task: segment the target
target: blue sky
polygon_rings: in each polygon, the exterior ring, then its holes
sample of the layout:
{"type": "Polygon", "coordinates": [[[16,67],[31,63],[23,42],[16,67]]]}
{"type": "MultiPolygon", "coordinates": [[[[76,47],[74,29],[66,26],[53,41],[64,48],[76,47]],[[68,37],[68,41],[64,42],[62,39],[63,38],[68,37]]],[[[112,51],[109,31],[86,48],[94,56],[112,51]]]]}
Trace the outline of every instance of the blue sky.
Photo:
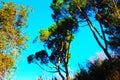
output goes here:
{"type": "MultiPolygon", "coordinates": [[[[29,45],[27,49],[23,51],[21,56],[17,64],[17,69],[15,73],[15,78],[12,80],[37,80],[38,76],[43,76],[44,80],[47,80],[53,76],[53,75],[40,69],[37,65],[33,64],[28,64],[27,59],[27,57],[31,54],[33,54],[38,51],[42,49],[43,49],[42,43],[36,44],[31,43],[38,34],[40,29],[45,29],[54,23],[54,22],[51,16],[52,12],[52,11],[49,6],[52,1],[53,0],[6,0],[9,1],[13,1],[17,4],[29,5],[30,6],[34,8],[34,11],[29,14],[28,24],[28,28],[25,29],[25,32],[30,36],[30,40],[28,42],[29,45]]],[[[96,55],[97,52],[101,52],[102,51],[94,39],[92,34],[89,28],[89,27],[85,26],[87,27],[81,28],[80,28],[78,33],[75,34],[75,38],[73,42],[72,43],[70,51],[72,53],[72,57],[71,57],[69,66],[70,74],[74,74],[78,69],[79,71],[78,64],[79,63],[84,66],[85,66],[87,60],[91,59],[92,57],[96,55]]],[[[53,74],[56,75],[58,74],[53,74]]]]}

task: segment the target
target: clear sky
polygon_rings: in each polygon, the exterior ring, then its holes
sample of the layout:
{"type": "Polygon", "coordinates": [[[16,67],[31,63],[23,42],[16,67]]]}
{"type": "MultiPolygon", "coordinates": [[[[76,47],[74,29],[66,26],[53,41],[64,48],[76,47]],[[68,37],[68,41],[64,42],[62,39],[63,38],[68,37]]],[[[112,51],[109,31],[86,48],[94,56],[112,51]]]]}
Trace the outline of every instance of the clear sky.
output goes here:
{"type": "MultiPolygon", "coordinates": [[[[6,0],[9,1],[13,1],[17,4],[21,4],[30,6],[34,8],[34,11],[29,14],[28,24],[28,28],[24,31],[30,36],[30,40],[28,42],[29,46],[28,47],[25,51],[23,51],[21,56],[17,65],[17,69],[15,73],[15,78],[12,80],[37,80],[38,76],[43,76],[44,80],[47,80],[52,77],[52,74],[49,74],[49,73],[42,70],[36,65],[34,64],[28,64],[27,59],[27,57],[31,54],[33,54],[38,51],[42,49],[43,49],[42,44],[43,43],[35,44],[31,43],[38,34],[40,29],[45,29],[54,23],[54,22],[51,16],[52,12],[52,11],[49,6],[52,1],[53,0],[6,0]]],[[[78,69],[79,71],[78,64],[79,63],[84,66],[85,66],[87,60],[91,59],[91,57],[95,56],[97,52],[101,52],[102,51],[94,39],[90,30],[89,31],[89,27],[85,26],[87,27],[81,28],[80,27],[79,32],[75,34],[75,38],[73,42],[72,43],[70,51],[72,53],[72,57],[71,57],[69,66],[70,74],[74,74],[78,69]]],[[[55,75],[57,75],[56,73],[55,75]]]]}

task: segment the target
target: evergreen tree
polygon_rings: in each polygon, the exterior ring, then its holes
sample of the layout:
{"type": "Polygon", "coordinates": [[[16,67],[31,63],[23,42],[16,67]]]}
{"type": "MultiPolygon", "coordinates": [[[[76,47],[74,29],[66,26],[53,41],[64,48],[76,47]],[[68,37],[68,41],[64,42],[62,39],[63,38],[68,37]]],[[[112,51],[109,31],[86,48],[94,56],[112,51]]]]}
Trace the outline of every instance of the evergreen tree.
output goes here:
{"type": "MultiPolygon", "coordinates": [[[[63,80],[65,79],[64,75],[62,75],[61,71],[63,71],[66,75],[67,80],[69,76],[68,65],[70,53],[69,54],[70,44],[73,38],[73,34],[79,30],[77,29],[87,24],[93,34],[93,36],[106,55],[110,62],[111,61],[112,63],[112,59],[108,49],[108,45],[112,49],[119,54],[119,44],[120,38],[119,33],[120,11],[119,7],[120,9],[119,3],[120,5],[120,0],[78,0],[53,0],[53,1],[50,7],[53,11],[52,18],[53,18],[55,22],[56,23],[46,30],[40,30],[40,40],[43,41],[45,47],[46,47],[52,51],[49,54],[46,50],[42,50],[34,55],[30,55],[28,58],[28,62],[34,62],[38,64],[37,61],[40,61],[41,64],[46,64],[47,66],[49,62],[52,63],[57,71],[53,71],[56,72],[58,72],[61,77],[63,80]],[[94,26],[94,22],[92,21],[96,21],[98,24],[98,26],[94,26]],[[102,39],[103,41],[105,43],[102,43],[102,39]],[[108,37],[106,35],[107,33],[108,37]]],[[[43,69],[40,65],[39,66],[43,69]]]]}

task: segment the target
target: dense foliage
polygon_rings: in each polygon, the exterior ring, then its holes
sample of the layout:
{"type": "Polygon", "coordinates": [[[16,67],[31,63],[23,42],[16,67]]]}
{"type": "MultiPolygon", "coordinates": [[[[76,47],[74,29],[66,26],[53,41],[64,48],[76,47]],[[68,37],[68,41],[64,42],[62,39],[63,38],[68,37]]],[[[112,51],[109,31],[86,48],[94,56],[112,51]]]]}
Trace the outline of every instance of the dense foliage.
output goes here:
{"type": "Polygon", "coordinates": [[[95,0],[89,0],[94,2],[95,3],[91,3],[91,7],[92,6],[94,11],[96,15],[95,16],[96,20],[98,21],[102,28],[103,25],[104,29],[104,33],[108,35],[108,41],[105,42],[110,46],[110,47],[116,54],[120,53],[119,50],[120,52],[120,22],[119,24],[120,20],[120,0],[108,0],[104,1],[104,0],[99,1],[95,0]]]}
{"type": "Polygon", "coordinates": [[[110,46],[111,49],[114,50],[115,53],[119,53],[120,34],[120,23],[119,25],[120,19],[120,0],[105,0],[107,1],[102,0],[98,1],[99,0],[60,0],[62,1],[57,0],[53,0],[51,7],[54,13],[52,16],[56,23],[60,21],[62,19],[71,17],[76,20],[76,23],[80,26],[82,26],[87,23],[92,32],[95,39],[99,45],[103,50],[108,58],[111,59],[111,57],[108,50],[108,46],[110,46]],[[98,26],[94,26],[94,22],[92,21],[96,21],[98,22],[98,26]],[[104,44],[100,41],[103,40],[104,42],[104,44]],[[109,36],[107,37],[106,38],[106,33],[109,36]]]}
{"type": "Polygon", "coordinates": [[[70,44],[73,39],[74,39],[73,36],[74,33],[80,29],[77,29],[87,24],[93,34],[93,36],[100,47],[101,47],[108,59],[108,62],[112,63],[113,61],[109,51],[109,47],[115,54],[119,54],[120,48],[120,5],[120,0],[77,0],[53,0],[53,1],[50,7],[53,11],[52,18],[53,18],[55,22],[56,23],[46,30],[40,30],[40,40],[43,41],[44,45],[44,47],[52,51],[49,54],[46,49],[36,53],[35,55],[31,55],[28,57],[28,61],[29,63],[34,62],[36,63],[37,61],[41,63],[42,64],[46,64],[47,66],[49,62],[53,64],[55,67],[55,68],[59,74],[63,80],[66,78],[68,80],[69,75],[68,66],[69,59],[70,53],[69,54],[70,44]],[[65,76],[61,74],[61,71],[65,72],[66,76],[64,77],[65,76]],[[95,21],[97,22],[97,26],[95,26],[93,21],[95,21]]]}
{"type": "Polygon", "coordinates": [[[74,79],[72,80],[120,80],[120,68],[119,70],[120,64],[120,56],[119,56],[112,58],[112,62],[111,62],[107,59],[103,60],[103,61],[99,59],[98,59],[91,63],[90,61],[87,65],[88,65],[87,69],[88,68],[87,70],[83,68],[80,68],[80,72],[79,72],[76,74],[74,79]]]}
{"type": "Polygon", "coordinates": [[[7,2],[9,3],[3,2],[1,2],[0,7],[0,78],[1,80],[6,77],[9,77],[9,75],[11,71],[14,67],[14,65],[18,56],[20,55],[21,51],[21,50],[25,49],[26,45],[25,43],[28,39],[28,38],[22,31],[22,27],[23,29],[26,25],[27,18],[28,14],[26,7],[25,7],[22,5],[17,5],[12,2],[7,2]]]}
{"type": "Polygon", "coordinates": [[[63,79],[65,79],[63,74],[62,73],[63,71],[66,75],[67,78],[69,76],[68,69],[68,63],[71,56],[70,52],[69,54],[70,44],[74,37],[73,34],[75,31],[70,27],[77,27],[77,26],[74,19],[70,18],[66,18],[68,19],[63,19],[59,22],[58,23],[53,25],[48,28],[48,30],[40,30],[40,40],[44,42],[44,47],[49,49],[50,51],[51,49],[51,53],[48,53],[47,50],[42,50],[38,52],[37,51],[35,55],[30,55],[28,58],[28,62],[37,62],[33,60],[36,59],[38,62],[39,60],[41,64],[46,64],[47,66],[49,62],[49,65],[51,62],[54,67],[52,68],[55,68],[56,71],[53,72],[58,72],[59,74],[62,78],[63,79]]]}

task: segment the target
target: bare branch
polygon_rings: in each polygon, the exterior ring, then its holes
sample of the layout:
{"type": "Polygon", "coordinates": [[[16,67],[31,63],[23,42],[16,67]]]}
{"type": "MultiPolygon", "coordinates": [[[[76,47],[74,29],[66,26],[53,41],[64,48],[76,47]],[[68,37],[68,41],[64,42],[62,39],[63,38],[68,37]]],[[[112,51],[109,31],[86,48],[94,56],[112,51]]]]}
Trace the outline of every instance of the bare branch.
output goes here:
{"type": "Polygon", "coordinates": [[[40,65],[36,62],[34,63],[36,64],[43,70],[47,72],[54,73],[59,72],[57,71],[50,71],[46,70],[40,65]]]}

